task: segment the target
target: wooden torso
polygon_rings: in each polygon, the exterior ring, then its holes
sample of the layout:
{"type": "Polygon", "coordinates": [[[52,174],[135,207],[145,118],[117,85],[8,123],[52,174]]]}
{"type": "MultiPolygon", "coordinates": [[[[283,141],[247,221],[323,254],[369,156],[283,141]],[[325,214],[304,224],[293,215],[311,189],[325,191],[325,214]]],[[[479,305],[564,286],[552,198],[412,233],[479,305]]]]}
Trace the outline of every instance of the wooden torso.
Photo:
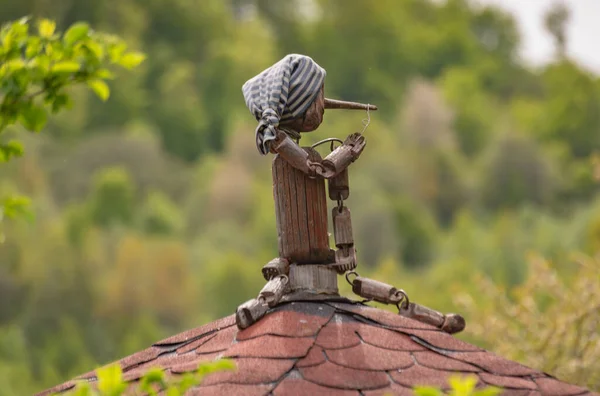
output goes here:
{"type": "MultiPolygon", "coordinates": [[[[320,178],[312,179],[302,172],[294,168],[280,156],[276,155],[273,161],[272,169],[273,177],[273,192],[275,204],[278,236],[279,256],[288,259],[290,263],[305,264],[323,264],[331,262],[332,258],[329,242],[327,217],[328,213],[325,186],[325,180],[320,178]]],[[[314,161],[320,161],[321,157],[317,151],[308,147],[303,149],[309,153],[309,158],[314,161]]]]}

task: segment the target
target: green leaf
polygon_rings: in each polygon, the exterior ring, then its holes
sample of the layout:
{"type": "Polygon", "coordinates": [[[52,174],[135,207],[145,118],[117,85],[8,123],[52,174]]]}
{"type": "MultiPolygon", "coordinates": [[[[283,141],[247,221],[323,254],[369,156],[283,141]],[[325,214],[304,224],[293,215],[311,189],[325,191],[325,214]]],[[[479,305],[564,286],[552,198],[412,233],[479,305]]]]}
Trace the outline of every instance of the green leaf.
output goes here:
{"type": "Polygon", "coordinates": [[[114,75],[113,74],[110,70],[106,69],[98,69],[94,74],[95,77],[101,79],[114,79],[114,75]]]}
{"type": "Polygon", "coordinates": [[[166,396],[180,396],[184,394],[177,388],[173,387],[169,387],[166,392],[166,396]]]}
{"type": "Polygon", "coordinates": [[[123,382],[122,372],[121,368],[118,364],[114,364],[105,367],[99,368],[96,370],[98,377],[98,388],[100,392],[105,395],[117,396],[122,394],[126,388],[127,385],[123,382]]]}
{"type": "Polygon", "coordinates": [[[21,143],[13,140],[6,143],[0,143],[0,162],[7,162],[13,157],[19,157],[23,155],[23,147],[21,143]]]}
{"type": "Polygon", "coordinates": [[[22,196],[10,196],[12,197],[4,198],[0,205],[0,220],[4,217],[13,219],[19,216],[27,216],[31,218],[32,214],[30,210],[31,202],[29,198],[22,196]]]}
{"type": "Polygon", "coordinates": [[[56,113],[63,109],[64,108],[70,108],[72,105],[72,101],[70,97],[66,94],[63,93],[61,94],[56,95],[52,101],[52,108],[51,106],[52,113],[56,113]]]}
{"type": "Polygon", "coordinates": [[[94,55],[98,60],[102,60],[104,57],[104,50],[102,46],[98,43],[90,40],[90,41],[86,42],[85,47],[87,47],[94,55]]]}
{"type": "Polygon", "coordinates": [[[443,392],[440,390],[433,387],[419,386],[414,388],[414,391],[415,395],[420,396],[443,396],[443,392]]]}
{"type": "Polygon", "coordinates": [[[501,394],[502,390],[501,388],[497,387],[487,387],[487,388],[476,391],[475,394],[477,396],[496,396],[501,394]]]}
{"type": "Polygon", "coordinates": [[[127,48],[127,45],[123,42],[118,42],[111,44],[108,49],[110,60],[113,63],[117,63],[122,57],[127,48]]]}
{"type": "Polygon", "coordinates": [[[153,389],[153,385],[159,385],[160,390],[166,388],[165,375],[163,370],[159,368],[151,368],[145,373],[140,382],[139,389],[150,394],[156,394],[153,389]]]}
{"type": "Polygon", "coordinates": [[[56,26],[55,22],[47,19],[43,19],[39,21],[38,28],[39,33],[41,37],[45,38],[49,38],[54,34],[56,26]]]}
{"type": "Polygon", "coordinates": [[[62,61],[64,62],[59,62],[55,64],[51,67],[51,71],[53,72],[57,72],[72,73],[79,71],[80,67],[80,64],[76,62],[72,61],[62,61]]]}
{"type": "Polygon", "coordinates": [[[65,43],[69,46],[71,46],[77,42],[85,38],[88,34],[90,30],[89,25],[83,22],[79,22],[74,24],[68,29],[64,35],[63,39],[65,43]]]}
{"type": "Polygon", "coordinates": [[[201,363],[198,368],[196,372],[200,381],[207,375],[215,372],[226,371],[235,371],[236,367],[235,363],[231,360],[226,359],[222,359],[214,362],[201,363]]]}
{"type": "Polygon", "coordinates": [[[178,385],[178,390],[182,395],[184,394],[191,388],[199,383],[199,380],[195,378],[195,376],[190,373],[186,373],[180,381],[178,385]]]}
{"type": "Polygon", "coordinates": [[[118,64],[128,69],[132,69],[136,67],[144,61],[146,57],[143,53],[137,52],[131,52],[124,55],[118,60],[118,64]]]}
{"type": "Polygon", "coordinates": [[[40,132],[46,124],[47,120],[47,115],[45,109],[41,107],[32,104],[32,105],[23,107],[20,119],[26,129],[36,132],[40,132]]]}
{"type": "Polygon", "coordinates": [[[148,384],[158,383],[162,383],[164,380],[165,375],[164,374],[163,370],[159,368],[151,368],[151,369],[147,371],[144,375],[142,379],[142,382],[144,382],[148,384]]]}
{"type": "Polygon", "coordinates": [[[37,57],[41,49],[41,42],[40,38],[36,37],[30,37],[27,44],[26,51],[26,57],[31,59],[32,58],[37,57]]]}
{"type": "Polygon", "coordinates": [[[102,80],[98,79],[94,79],[87,82],[87,84],[96,94],[101,100],[105,101],[109,98],[110,94],[110,90],[107,84],[102,80]]]}
{"type": "Polygon", "coordinates": [[[7,69],[5,70],[10,73],[11,72],[17,71],[22,69],[25,68],[25,63],[22,59],[18,58],[19,59],[12,59],[4,63],[2,66],[3,69],[7,69]]]}
{"type": "Polygon", "coordinates": [[[92,396],[93,392],[91,387],[89,383],[85,382],[81,382],[76,385],[76,386],[73,391],[69,392],[69,396],[92,396]]]}
{"type": "Polygon", "coordinates": [[[458,376],[453,376],[449,378],[449,383],[452,389],[454,394],[459,395],[471,395],[477,383],[477,378],[473,376],[462,377],[458,376]]]}

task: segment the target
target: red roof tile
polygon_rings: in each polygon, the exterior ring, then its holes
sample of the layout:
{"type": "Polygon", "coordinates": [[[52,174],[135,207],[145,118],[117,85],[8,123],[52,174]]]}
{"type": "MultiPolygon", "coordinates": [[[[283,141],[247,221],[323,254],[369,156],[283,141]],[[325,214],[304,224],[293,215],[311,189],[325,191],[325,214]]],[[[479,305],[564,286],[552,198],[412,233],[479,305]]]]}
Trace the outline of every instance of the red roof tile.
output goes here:
{"type": "Polygon", "coordinates": [[[578,386],[565,383],[557,380],[553,378],[546,377],[542,378],[535,378],[534,380],[538,386],[540,391],[547,395],[560,395],[562,396],[577,395],[581,394],[586,391],[586,389],[578,386]]]}
{"type": "Polygon", "coordinates": [[[456,373],[445,371],[440,371],[417,365],[415,365],[407,369],[394,371],[390,372],[391,378],[397,383],[403,386],[411,388],[417,386],[436,386],[444,389],[448,387],[448,378],[456,373]]]}
{"type": "Polygon", "coordinates": [[[464,353],[457,353],[450,355],[454,358],[477,366],[488,372],[499,375],[512,376],[524,376],[534,374],[539,374],[539,371],[530,368],[498,356],[488,352],[466,352],[464,353]]]}
{"type": "Polygon", "coordinates": [[[325,386],[343,389],[375,389],[384,387],[388,385],[390,381],[386,373],[381,371],[371,371],[355,369],[340,366],[330,362],[326,362],[320,365],[298,369],[304,378],[312,382],[325,386]]]}
{"type": "MultiPolygon", "coordinates": [[[[237,364],[237,371],[212,374],[189,395],[265,395],[272,391],[276,395],[314,394],[357,395],[359,391],[366,395],[395,394],[410,394],[408,389],[416,385],[433,385],[447,387],[447,377],[459,373],[476,374],[481,383],[505,387],[508,395],[591,395],[583,388],[563,383],[543,373],[502,358],[459,340],[428,325],[384,311],[357,304],[324,301],[282,303],[247,330],[238,331],[232,316],[160,341],[149,348],[123,359],[119,362],[127,379],[135,381],[150,367],[161,367],[171,376],[195,370],[201,362],[224,357],[233,358],[237,364]]],[[[44,395],[72,388],[75,382],[68,382],[53,389],[40,393],[44,395]]],[[[93,384],[96,380],[94,372],[83,375],[93,384]]]]}
{"type": "Polygon", "coordinates": [[[261,337],[251,339],[243,342],[239,342],[231,346],[223,355],[225,357],[251,357],[274,358],[296,358],[305,356],[313,344],[315,339],[306,337],[302,338],[275,336],[266,335],[261,337]]]}
{"type": "Polygon", "coordinates": [[[318,395],[345,396],[359,396],[359,391],[345,390],[321,386],[299,378],[295,379],[286,378],[280,383],[276,387],[273,391],[274,396],[295,396],[318,395]]]}
{"type": "MultiPolygon", "coordinates": [[[[359,323],[350,323],[339,320],[332,320],[324,327],[320,331],[316,339],[315,344],[326,349],[333,349],[346,348],[360,344],[361,342],[357,334],[357,331],[359,327],[359,323]]],[[[335,318],[341,318],[337,314],[335,318]]]]}
{"type": "Polygon", "coordinates": [[[46,396],[53,395],[56,393],[67,391],[75,387],[76,383],[75,381],[71,380],[59,385],[55,387],[41,392],[36,395],[37,396],[46,396]]]}
{"type": "Polygon", "coordinates": [[[397,384],[390,384],[390,386],[381,389],[366,391],[362,392],[366,396],[388,396],[392,395],[397,396],[414,396],[413,390],[409,388],[403,387],[397,384]]]}
{"type": "Polygon", "coordinates": [[[277,335],[291,337],[300,337],[315,336],[319,331],[331,318],[334,312],[333,308],[323,304],[317,308],[316,312],[310,313],[303,312],[296,309],[306,306],[306,303],[295,303],[291,305],[297,313],[294,315],[290,315],[290,311],[278,311],[271,313],[269,321],[259,321],[252,326],[238,333],[237,338],[240,341],[263,335],[277,335]]]}
{"type": "Polygon", "coordinates": [[[190,355],[185,355],[188,357],[188,361],[186,363],[178,364],[174,365],[169,368],[172,373],[183,373],[195,371],[198,367],[200,363],[203,363],[213,361],[220,357],[220,353],[216,351],[216,353],[197,355],[193,358],[190,357],[190,355]]]}
{"type": "Polygon", "coordinates": [[[427,349],[413,340],[408,336],[394,331],[366,324],[359,324],[357,330],[363,341],[369,344],[383,348],[396,350],[409,351],[425,351],[427,349]]]}
{"type": "Polygon", "coordinates": [[[160,341],[154,344],[156,346],[174,344],[178,344],[199,338],[207,334],[215,332],[227,327],[235,325],[235,315],[231,315],[226,317],[205,325],[199,327],[194,329],[189,330],[168,338],[160,341]]]}
{"type": "Polygon", "coordinates": [[[291,370],[295,363],[295,360],[287,359],[271,359],[249,358],[240,358],[234,360],[236,365],[236,372],[229,371],[219,372],[214,374],[206,378],[204,385],[210,385],[220,383],[259,384],[275,382],[284,377],[287,372],[291,370]]]}
{"type": "Polygon", "coordinates": [[[380,348],[364,343],[353,347],[344,349],[327,350],[326,354],[330,361],[336,364],[346,367],[367,370],[384,371],[411,367],[415,363],[409,351],[399,351],[380,348]]]}
{"type": "Polygon", "coordinates": [[[307,355],[301,359],[296,363],[296,367],[305,367],[317,365],[322,363],[326,360],[324,351],[320,346],[314,345],[309,351],[307,355]]]}
{"type": "Polygon", "coordinates": [[[230,347],[234,341],[235,336],[238,331],[237,327],[233,326],[224,329],[220,331],[214,336],[209,339],[196,348],[195,351],[198,354],[214,353],[215,352],[223,351],[230,347]]]}
{"type": "Polygon", "coordinates": [[[444,350],[447,351],[482,351],[482,349],[458,339],[447,333],[440,331],[438,331],[402,330],[408,333],[413,337],[416,337],[425,343],[444,350]]]}
{"type": "Polygon", "coordinates": [[[490,385],[506,388],[528,389],[532,390],[536,390],[538,389],[534,381],[524,378],[519,378],[500,376],[490,374],[486,373],[480,373],[479,376],[484,382],[490,385]]]}
{"type": "Polygon", "coordinates": [[[216,385],[208,386],[190,390],[186,392],[186,396],[212,396],[216,395],[245,396],[260,396],[268,394],[272,387],[271,385],[250,385],[228,384],[220,384],[216,385]]]}
{"type": "Polygon", "coordinates": [[[414,352],[413,355],[419,365],[434,369],[450,371],[467,372],[478,372],[481,370],[474,366],[439,354],[431,351],[425,351],[421,352],[414,352]]]}
{"type": "Polygon", "coordinates": [[[215,333],[208,335],[186,344],[182,347],[178,348],[176,351],[177,354],[184,354],[191,351],[198,349],[198,348],[206,343],[217,335],[219,333],[215,333]]]}
{"type": "Polygon", "coordinates": [[[433,326],[395,314],[391,312],[371,307],[361,304],[352,304],[333,302],[329,304],[340,310],[350,312],[369,320],[385,326],[412,329],[439,330],[433,326]]]}

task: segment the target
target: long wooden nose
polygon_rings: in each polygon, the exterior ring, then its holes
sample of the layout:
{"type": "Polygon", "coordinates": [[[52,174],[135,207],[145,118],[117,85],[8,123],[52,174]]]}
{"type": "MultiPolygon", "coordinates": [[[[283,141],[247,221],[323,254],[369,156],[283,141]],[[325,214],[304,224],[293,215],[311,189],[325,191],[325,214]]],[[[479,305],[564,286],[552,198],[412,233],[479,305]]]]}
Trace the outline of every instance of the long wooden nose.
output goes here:
{"type": "Polygon", "coordinates": [[[325,98],[324,103],[325,101],[324,109],[342,109],[363,110],[377,110],[377,106],[369,104],[363,104],[361,103],[344,101],[325,98]]]}

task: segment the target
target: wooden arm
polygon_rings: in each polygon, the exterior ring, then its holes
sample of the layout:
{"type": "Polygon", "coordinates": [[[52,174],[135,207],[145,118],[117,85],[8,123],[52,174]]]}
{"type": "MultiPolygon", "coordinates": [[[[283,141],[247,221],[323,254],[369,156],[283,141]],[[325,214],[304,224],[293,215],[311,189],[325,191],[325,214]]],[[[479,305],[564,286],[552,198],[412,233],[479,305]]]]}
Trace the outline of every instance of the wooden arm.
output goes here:
{"type": "Polygon", "coordinates": [[[316,162],[308,160],[308,153],[303,149],[286,134],[282,131],[278,131],[277,138],[271,145],[272,151],[278,154],[295,168],[312,177],[318,176],[327,179],[333,178],[342,172],[353,162],[357,159],[364,146],[364,138],[360,143],[363,145],[357,150],[356,145],[351,145],[346,142],[331,153],[320,162],[316,162]]]}

